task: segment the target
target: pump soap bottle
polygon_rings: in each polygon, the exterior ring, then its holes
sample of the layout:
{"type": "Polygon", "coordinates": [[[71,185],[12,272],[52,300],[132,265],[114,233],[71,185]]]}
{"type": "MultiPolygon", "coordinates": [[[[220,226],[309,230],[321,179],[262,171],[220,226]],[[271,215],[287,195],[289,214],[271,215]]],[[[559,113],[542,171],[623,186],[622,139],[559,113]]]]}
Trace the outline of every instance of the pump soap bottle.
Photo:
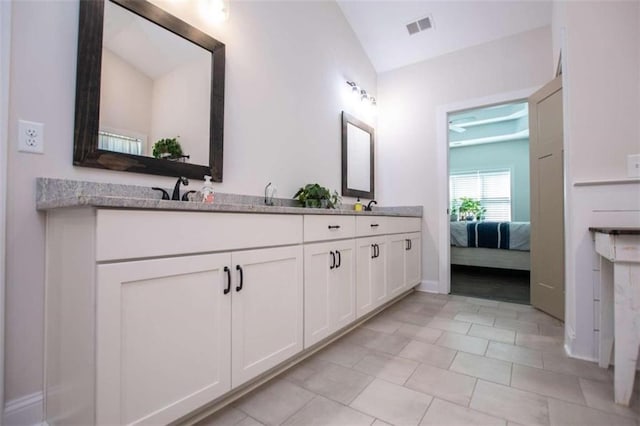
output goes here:
{"type": "Polygon", "coordinates": [[[214,200],[214,192],[213,185],[211,181],[211,176],[206,175],[204,176],[205,182],[200,191],[202,195],[202,202],[208,204],[212,204],[214,200]]]}
{"type": "Polygon", "coordinates": [[[358,197],[356,202],[354,206],[354,210],[359,212],[363,210],[363,206],[361,202],[359,197],[358,197]]]}

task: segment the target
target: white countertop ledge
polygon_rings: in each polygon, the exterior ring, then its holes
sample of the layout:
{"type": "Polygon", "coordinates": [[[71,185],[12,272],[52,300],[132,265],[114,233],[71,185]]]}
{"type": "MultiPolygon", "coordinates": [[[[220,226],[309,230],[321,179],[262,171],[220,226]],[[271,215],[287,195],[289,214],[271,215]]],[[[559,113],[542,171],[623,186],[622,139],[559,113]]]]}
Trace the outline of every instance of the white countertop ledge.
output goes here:
{"type": "MultiPolygon", "coordinates": [[[[355,212],[352,205],[345,205],[340,209],[303,208],[295,206],[296,201],[288,199],[274,199],[275,206],[264,205],[264,197],[221,193],[216,193],[214,204],[209,204],[185,201],[162,200],[160,192],[147,187],[47,178],[36,178],[36,209],[42,211],[64,208],[85,207],[154,210],[216,212],[286,214],[343,215],[423,217],[423,206],[373,207],[372,211],[355,212]]],[[[182,193],[192,189],[188,186],[183,188],[182,193]]],[[[164,188],[170,195],[173,188],[164,188]]]]}

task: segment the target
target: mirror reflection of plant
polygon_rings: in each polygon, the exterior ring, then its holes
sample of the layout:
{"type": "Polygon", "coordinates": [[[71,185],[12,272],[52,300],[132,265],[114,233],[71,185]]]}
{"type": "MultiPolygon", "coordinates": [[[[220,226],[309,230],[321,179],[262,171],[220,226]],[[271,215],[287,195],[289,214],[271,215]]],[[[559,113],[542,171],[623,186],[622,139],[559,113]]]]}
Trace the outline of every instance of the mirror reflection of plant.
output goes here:
{"type": "Polygon", "coordinates": [[[300,188],[292,198],[299,201],[303,207],[324,208],[331,208],[336,209],[341,200],[341,198],[336,190],[332,192],[328,189],[316,183],[312,184],[308,184],[300,188]]]}
{"type": "Polygon", "coordinates": [[[158,140],[153,146],[153,149],[152,153],[155,158],[161,158],[178,159],[183,157],[183,151],[181,146],[178,140],[179,136],[174,137],[176,138],[166,138],[158,140]]]}

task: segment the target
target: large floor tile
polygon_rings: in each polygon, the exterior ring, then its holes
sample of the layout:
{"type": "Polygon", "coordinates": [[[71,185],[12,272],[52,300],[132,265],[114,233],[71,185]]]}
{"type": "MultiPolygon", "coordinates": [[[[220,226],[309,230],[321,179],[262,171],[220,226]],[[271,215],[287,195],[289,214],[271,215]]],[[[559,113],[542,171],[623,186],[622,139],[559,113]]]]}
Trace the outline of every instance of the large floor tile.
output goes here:
{"type": "Polygon", "coordinates": [[[400,385],[404,384],[414,371],[418,367],[419,363],[415,361],[403,358],[382,354],[368,354],[358,363],[352,368],[370,376],[374,376],[400,385]]]}
{"type": "Polygon", "coordinates": [[[540,311],[535,311],[533,312],[519,312],[517,318],[518,320],[525,321],[534,322],[540,324],[550,325],[555,326],[561,326],[564,324],[555,318],[551,317],[551,316],[540,311]]]}
{"type": "Polygon", "coordinates": [[[497,318],[505,318],[518,319],[518,312],[508,309],[503,309],[496,307],[489,307],[481,306],[478,311],[480,314],[491,315],[497,318]]]}
{"type": "Polygon", "coordinates": [[[467,406],[469,404],[476,382],[475,378],[462,374],[424,364],[421,364],[405,384],[406,387],[416,390],[459,404],[467,406]]]}
{"type": "Polygon", "coordinates": [[[349,404],[374,378],[357,371],[332,363],[328,363],[325,367],[301,382],[301,386],[308,390],[336,401],[345,404],[349,404]]]}
{"type": "Polygon", "coordinates": [[[477,324],[473,324],[471,328],[468,333],[469,336],[475,336],[494,341],[513,344],[515,341],[515,331],[481,325],[477,324]]]}
{"type": "Polygon", "coordinates": [[[389,317],[399,322],[412,324],[420,326],[424,326],[428,324],[436,314],[438,310],[437,309],[432,311],[430,310],[415,312],[397,311],[390,314],[389,313],[389,317]]]}
{"type": "Polygon", "coordinates": [[[524,347],[498,342],[490,342],[485,356],[532,367],[541,368],[543,367],[542,352],[524,347]]]}
{"type": "Polygon", "coordinates": [[[544,369],[560,373],[569,374],[588,379],[609,382],[613,380],[613,369],[604,369],[599,367],[597,363],[571,358],[562,353],[556,352],[543,352],[543,365],[544,369]]]}
{"type": "Polygon", "coordinates": [[[442,335],[443,331],[424,326],[417,326],[413,324],[404,324],[394,333],[402,335],[409,338],[413,340],[418,340],[429,343],[433,343],[442,335]]]}
{"type": "Polygon", "coordinates": [[[375,419],[353,409],[320,396],[317,396],[310,402],[286,421],[283,425],[290,426],[342,426],[346,425],[355,426],[369,426],[375,419]]]}
{"type": "Polygon", "coordinates": [[[466,302],[479,306],[484,307],[491,307],[496,308],[499,306],[500,302],[495,300],[484,299],[480,298],[470,297],[466,296],[466,302]]]}
{"type": "Polygon", "coordinates": [[[541,335],[547,336],[564,337],[564,326],[559,326],[543,324],[539,324],[540,332],[541,335]]]}
{"type": "Polygon", "coordinates": [[[443,306],[441,310],[443,312],[464,312],[477,313],[480,307],[472,304],[461,301],[452,300],[443,306]]]}
{"type": "Polygon", "coordinates": [[[586,400],[587,406],[614,414],[637,419],[640,420],[640,394],[637,389],[631,399],[629,407],[622,406],[614,402],[614,388],[612,382],[606,382],[584,379],[580,378],[579,381],[584,396],[586,400]]]}
{"type": "Polygon", "coordinates": [[[361,360],[366,355],[371,352],[371,351],[361,346],[349,343],[348,341],[342,339],[331,344],[330,346],[316,354],[315,357],[319,359],[335,363],[347,367],[351,367],[361,360]]]}
{"type": "Polygon", "coordinates": [[[519,390],[513,388],[479,380],[477,384],[470,404],[470,408],[515,422],[527,425],[549,425],[549,418],[548,407],[546,398],[536,394],[519,390]]]}
{"type": "Polygon", "coordinates": [[[456,355],[456,351],[451,349],[427,343],[416,341],[411,341],[399,354],[398,356],[429,364],[438,367],[446,369],[448,368],[456,355]]]}
{"type": "Polygon", "coordinates": [[[251,417],[247,416],[234,426],[264,426],[264,424],[258,421],[251,417]]]}
{"type": "Polygon", "coordinates": [[[510,383],[511,371],[512,364],[504,361],[475,355],[462,352],[458,352],[453,362],[450,367],[450,370],[476,377],[486,380],[507,385],[510,383]]]}
{"type": "Polygon", "coordinates": [[[536,310],[531,305],[527,305],[523,304],[506,302],[499,302],[498,308],[505,309],[513,310],[519,312],[533,312],[536,310]]]}
{"type": "Polygon", "coordinates": [[[461,334],[466,334],[470,328],[471,324],[467,322],[458,321],[445,318],[435,317],[427,324],[429,327],[446,331],[453,332],[461,334]]]}
{"type": "Polygon", "coordinates": [[[533,334],[539,334],[539,327],[537,323],[521,321],[511,318],[496,318],[494,325],[494,327],[512,330],[522,333],[533,334]]]}
{"type": "Polygon", "coordinates": [[[393,355],[396,355],[412,340],[404,336],[397,334],[392,334],[380,333],[378,336],[364,343],[363,346],[369,349],[393,355]]]}
{"type": "Polygon", "coordinates": [[[554,399],[553,397],[548,399],[550,417],[552,426],[628,426],[637,426],[636,420],[630,418],[619,416],[583,406],[554,399]]]}
{"type": "Polygon", "coordinates": [[[513,366],[511,386],[517,388],[560,399],[570,402],[586,405],[577,377],[525,366],[517,365],[513,366]]]}
{"type": "Polygon", "coordinates": [[[400,386],[382,380],[376,379],[349,405],[354,408],[362,412],[383,420],[397,426],[412,425],[417,425],[422,418],[432,400],[431,396],[400,386]]]}
{"type": "Polygon", "coordinates": [[[386,333],[393,333],[401,327],[404,323],[396,321],[391,318],[384,316],[378,316],[363,324],[362,327],[370,329],[376,331],[386,333]]]}
{"type": "Polygon", "coordinates": [[[506,426],[506,420],[488,415],[469,408],[464,407],[445,401],[438,399],[434,399],[421,422],[421,426],[460,426],[464,425],[485,426],[506,426]]]}
{"type": "Polygon", "coordinates": [[[533,349],[544,351],[544,352],[563,353],[563,342],[561,338],[554,336],[546,336],[517,332],[516,337],[516,345],[523,346],[533,349]]]}
{"type": "Polygon", "coordinates": [[[237,403],[237,407],[250,416],[266,425],[276,425],[280,424],[310,401],[315,395],[299,386],[284,380],[277,380],[259,388],[242,399],[237,403]]]}
{"type": "Polygon", "coordinates": [[[482,314],[462,312],[460,312],[455,315],[454,319],[460,321],[469,322],[488,326],[492,326],[495,320],[494,316],[482,314]]]}
{"type": "Polygon", "coordinates": [[[469,336],[456,333],[445,332],[436,342],[437,345],[443,346],[449,348],[479,355],[483,355],[485,352],[488,344],[488,340],[482,338],[469,336]]]}

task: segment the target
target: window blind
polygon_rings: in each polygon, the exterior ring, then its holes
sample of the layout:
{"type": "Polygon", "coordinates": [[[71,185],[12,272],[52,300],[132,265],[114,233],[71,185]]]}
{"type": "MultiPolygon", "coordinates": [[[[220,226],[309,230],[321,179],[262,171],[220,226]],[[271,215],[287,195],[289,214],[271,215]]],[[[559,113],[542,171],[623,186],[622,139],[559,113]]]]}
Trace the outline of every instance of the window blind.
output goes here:
{"type": "Polygon", "coordinates": [[[486,211],[485,216],[485,220],[498,221],[511,221],[511,173],[509,169],[502,170],[482,171],[477,171],[458,173],[454,173],[450,175],[450,196],[451,200],[458,200],[463,197],[467,197],[479,200],[486,211]]]}
{"type": "Polygon", "coordinates": [[[99,133],[98,149],[137,155],[142,155],[142,139],[101,131],[99,133]]]}

